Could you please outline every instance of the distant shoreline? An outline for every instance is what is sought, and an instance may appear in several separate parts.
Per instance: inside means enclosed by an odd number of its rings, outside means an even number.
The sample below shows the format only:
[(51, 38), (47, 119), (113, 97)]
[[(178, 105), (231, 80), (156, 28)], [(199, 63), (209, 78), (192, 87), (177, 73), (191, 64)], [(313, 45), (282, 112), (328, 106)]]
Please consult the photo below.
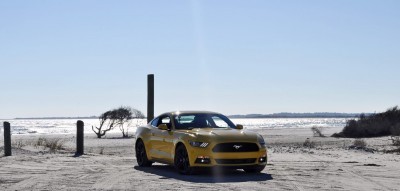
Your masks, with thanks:
[(98, 119), (98, 117), (94, 116), (90, 116), (92, 117), (36, 117), (20, 118), (15, 118), (11, 120), (42, 120), (51, 119), (49, 120), (54, 119)]
[[(363, 113), (338, 113), (322, 112), (318, 112), (316, 113), (284, 113), (264, 114), (257, 114), (237, 115), (231, 115), (227, 117), (234, 118), (357, 118)], [(367, 116), (372, 114), (371, 113), (366, 113), (363, 115)]]
[(234, 119), (256, 119), (269, 118), (273, 119), (274, 118), (289, 118), (287, 119), (294, 118), (292, 119), (299, 118), (358, 118), (358, 116), (318, 116), (320, 117), (316, 116), (311, 116), (295, 117), (282, 116), (274, 117), (276, 116), (256, 117), (240, 117), (232, 116), (234, 117), (228, 116), (229, 118)]
[[(359, 116), (363, 113), (334, 113), (324, 112), (321, 112), (317, 113), (285, 113), (263, 114), (257, 114), (235, 115), (230, 115), (227, 117), (232, 118), (244, 118), (248, 119), (255, 118), (359, 118)], [(65, 119), (98, 119), (98, 117), (96, 116), (91, 116), (87, 117), (20, 117), (12, 119), (8, 119), (8, 120), (44, 120)], [(367, 116), (373, 114), (371, 113), (365, 113), (363, 114)], [(7, 120), (7, 119), (3, 119), (3, 120)]]

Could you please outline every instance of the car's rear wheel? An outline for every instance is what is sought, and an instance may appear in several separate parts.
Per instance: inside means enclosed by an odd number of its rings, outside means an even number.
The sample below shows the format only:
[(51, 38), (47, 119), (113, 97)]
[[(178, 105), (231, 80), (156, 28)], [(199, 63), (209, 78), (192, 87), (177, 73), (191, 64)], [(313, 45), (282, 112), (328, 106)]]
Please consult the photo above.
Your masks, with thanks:
[(142, 140), (138, 140), (136, 144), (135, 150), (136, 152), (136, 157), (138, 165), (142, 167), (147, 167), (151, 166), (153, 162), (149, 160), (148, 160), (146, 152), (145, 146)]
[(189, 157), (186, 149), (184, 145), (179, 145), (176, 149), (174, 161), (174, 165), (176, 169), (179, 173), (187, 175), (192, 174), (194, 168), (190, 167)]
[(245, 172), (250, 173), (260, 173), (265, 167), (265, 165), (257, 165), (259, 166), (248, 167), (243, 169)]

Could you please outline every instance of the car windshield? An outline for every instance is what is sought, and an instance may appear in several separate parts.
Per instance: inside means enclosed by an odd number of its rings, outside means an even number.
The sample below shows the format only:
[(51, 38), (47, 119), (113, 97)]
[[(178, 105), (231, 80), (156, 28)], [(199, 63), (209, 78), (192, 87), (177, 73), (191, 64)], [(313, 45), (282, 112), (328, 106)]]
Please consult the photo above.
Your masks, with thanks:
[(203, 128), (235, 128), (235, 126), (226, 116), (219, 114), (206, 114), (200, 113), (202, 114), (184, 114), (176, 115), (174, 118), (175, 125), (175, 129), (184, 129)]

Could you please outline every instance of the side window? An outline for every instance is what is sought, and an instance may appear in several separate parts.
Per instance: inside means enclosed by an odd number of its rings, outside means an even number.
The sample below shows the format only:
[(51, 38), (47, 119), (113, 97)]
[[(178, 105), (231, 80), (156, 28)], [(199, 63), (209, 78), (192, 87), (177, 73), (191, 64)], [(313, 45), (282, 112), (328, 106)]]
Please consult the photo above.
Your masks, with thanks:
[(158, 118), (154, 119), (151, 123), (151, 124), (153, 127), (157, 127), (159, 119), (160, 118)]
[(181, 116), (177, 116), (176, 119), (179, 124), (185, 124), (192, 123), (194, 119), (195, 116), (193, 115), (183, 115)]

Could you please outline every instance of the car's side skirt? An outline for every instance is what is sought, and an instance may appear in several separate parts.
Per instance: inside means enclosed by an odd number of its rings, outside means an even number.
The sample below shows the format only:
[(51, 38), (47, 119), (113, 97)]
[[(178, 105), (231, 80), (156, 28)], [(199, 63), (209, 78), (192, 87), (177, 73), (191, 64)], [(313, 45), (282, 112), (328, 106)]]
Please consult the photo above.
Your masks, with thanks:
[(155, 158), (153, 156), (152, 161), (155, 162), (161, 163), (164, 164), (173, 165), (173, 163), (172, 162), (165, 159)]

